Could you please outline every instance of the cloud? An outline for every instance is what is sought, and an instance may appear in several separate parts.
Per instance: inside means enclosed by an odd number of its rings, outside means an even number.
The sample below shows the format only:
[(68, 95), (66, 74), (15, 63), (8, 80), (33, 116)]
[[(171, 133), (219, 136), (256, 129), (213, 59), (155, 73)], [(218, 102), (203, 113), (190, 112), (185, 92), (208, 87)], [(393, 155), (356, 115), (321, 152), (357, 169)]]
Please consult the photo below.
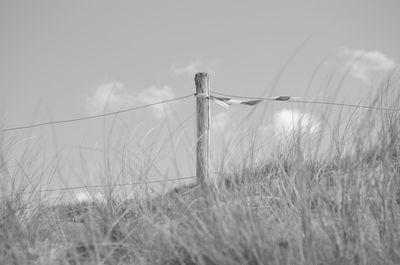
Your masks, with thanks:
[(313, 115), (309, 113), (304, 113), (298, 110), (284, 109), (274, 114), (273, 123), (273, 129), (276, 136), (281, 137), (287, 137), (293, 135), (294, 133), (309, 134), (309, 135), (317, 133), (320, 131), (320, 123), (317, 118)]
[(215, 131), (220, 133), (224, 132), (231, 122), (231, 118), (230, 113), (226, 112), (222, 112), (217, 114), (211, 118), (211, 131)]
[(74, 197), (75, 201), (82, 202), (87, 202), (100, 201), (104, 199), (104, 197), (101, 193), (97, 192), (79, 191), (74, 193)]
[[(168, 86), (159, 87), (155, 86), (151, 86), (148, 88), (141, 91), (130, 90), (122, 82), (108, 82), (97, 87), (92, 95), (87, 97), (86, 100), (85, 105), (87, 113), (91, 115), (97, 115), (105, 112), (116, 111), (121, 109), (137, 105), (152, 104), (164, 100), (173, 98), (174, 94), (172, 88)], [(163, 118), (166, 111), (164, 104), (156, 105), (151, 107), (156, 118)]]
[(172, 73), (179, 76), (183, 75), (187, 76), (194, 77), (195, 74), (199, 72), (203, 72), (214, 73), (214, 70), (218, 62), (217, 60), (212, 61), (208, 63), (205, 63), (199, 60), (196, 60), (184, 66), (179, 67), (174, 64), (172, 65), (171, 69)]
[(124, 84), (117, 82), (110, 82), (98, 86), (94, 92), (94, 94), (86, 98), (86, 109), (89, 114), (93, 115), (109, 111), (115, 111), (121, 108), (126, 104), (133, 98), (133, 94), (125, 88)]
[(186, 66), (178, 67), (174, 64), (172, 66), (172, 72), (177, 75), (185, 75), (192, 76), (199, 72), (199, 68), (201, 65), (202, 64), (198, 61), (193, 61), (195, 62), (190, 63), (187, 65)]
[[(171, 99), (175, 96), (174, 95), (172, 88), (168, 86), (159, 87), (153, 86), (151, 86), (151, 87), (139, 93), (137, 97), (139, 101), (145, 104), (150, 104), (161, 101)], [(159, 104), (159, 105), (152, 106), (154, 115), (158, 118), (163, 118), (165, 115), (167, 110), (165, 104)]]
[(339, 55), (347, 57), (346, 67), (349, 67), (351, 75), (356, 78), (368, 84), (372, 82), (374, 78), (381, 76), (385, 73), (393, 69), (398, 65), (395, 60), (391, 59), (381, 52), (376, 50), (371, 51), (361, 50), (352, 50), (347, 48), (343, 48), (339, 50)]

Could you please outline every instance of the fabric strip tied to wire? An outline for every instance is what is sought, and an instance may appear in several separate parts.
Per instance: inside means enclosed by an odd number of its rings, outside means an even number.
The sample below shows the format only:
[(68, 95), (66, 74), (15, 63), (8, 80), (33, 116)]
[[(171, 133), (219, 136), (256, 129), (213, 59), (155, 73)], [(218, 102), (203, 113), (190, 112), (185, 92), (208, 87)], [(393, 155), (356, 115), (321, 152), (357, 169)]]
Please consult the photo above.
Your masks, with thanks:
[[(201, 94), (195, 94), (196, 97), (210, 99), (216, 103), (228, 109), (230, 105), (236, 104), (240, 104), (253, 106), (258, 104), (264, 101), (286, 101), (298, 103), (311, 104), (327, 105), (334, 106), (347, 107), (364, 109), (377, 110), (382, 110), (396, 112), (400, 112), (400, 109), (396, 108), (390, 108), (379, 106), (371, 106), (354, 104), (342, 103), (323, 101), (303, 100), (297, 97), (287, 96), (280, 96), (268, 98), (260, 98), (229, 95), (221, 93), (213, 92), (221, 95), (225, 97), (219, 97), (211, 95)], [(231, 98), (232, 97), (244, 98), (248, 98), (252, 100), (239, 100)]]
[(227, 108), (231, 105), (240, 105), (238, 104), (253, 106), (265, 101), (288, 101), (296, 99), (295, 97), (287, 96), (280, 96), (262, 99), (248, 100), (241, 100), (224, 97), (220, 97), (212, 96), (210, 94), (209, 99), (213, 100), (215, 103), (223, 107)]

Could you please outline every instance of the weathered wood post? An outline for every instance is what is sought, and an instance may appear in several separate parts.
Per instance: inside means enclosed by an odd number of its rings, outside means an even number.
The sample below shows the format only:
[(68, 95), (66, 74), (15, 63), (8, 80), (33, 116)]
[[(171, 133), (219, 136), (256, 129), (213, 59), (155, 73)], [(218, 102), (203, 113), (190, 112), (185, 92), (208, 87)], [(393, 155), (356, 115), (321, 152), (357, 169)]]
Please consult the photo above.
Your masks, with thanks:
[(210, 156), (209, 152), (210, 138), (210, 117), (209, 94), (210, 92), (209, 77), (207, 73), (197, 73), (195, 76), (196, 93), (197, 109), (197, 133), (196, 168), (196, 177), (198, 183), (203, 183), (209, 178), (209, 174)]

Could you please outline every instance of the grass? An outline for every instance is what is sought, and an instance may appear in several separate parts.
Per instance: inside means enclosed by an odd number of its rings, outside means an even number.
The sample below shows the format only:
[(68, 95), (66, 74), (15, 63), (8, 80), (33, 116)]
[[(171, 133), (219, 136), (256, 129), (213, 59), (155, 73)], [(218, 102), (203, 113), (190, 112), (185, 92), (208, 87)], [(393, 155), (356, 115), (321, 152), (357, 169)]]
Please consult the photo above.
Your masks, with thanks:
[[(24, 185), (14, 184), (12, 197), (3, 193), (0, 204), (0, 264), (198, 264), (210, 265), (235, 264), (400, 264), (400, 159), (400, 113), (378, 112), (368, 112), (363, 118), (352, 122), (351, 145), (344, 151), (337, 137), (326, 156), (310, 155), (303, 150), (302, 135), (295, 136), (293, 143), (281, 152), (272, 154), (265, 160), (242, 163), (241, 167), (224, 168), (212, 184), (182, 186), (160, 195), (122, 198), (109, 191), (104, 199), (51, 205), (45, 202), (42, 195), (34, 192), (27, 197), (21, 196)], [(1, 179), (12, 179), (12, 169), (8, 167), (7, 152), (3, 151), (0, 165)]]

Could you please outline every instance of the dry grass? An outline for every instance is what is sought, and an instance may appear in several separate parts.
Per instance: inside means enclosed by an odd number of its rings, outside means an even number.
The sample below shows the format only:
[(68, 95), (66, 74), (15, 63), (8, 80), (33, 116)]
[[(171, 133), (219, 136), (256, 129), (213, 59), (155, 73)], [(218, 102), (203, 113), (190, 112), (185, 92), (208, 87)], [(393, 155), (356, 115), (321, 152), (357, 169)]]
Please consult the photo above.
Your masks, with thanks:
[[(300, 144), (294, 145), (283, 153), (270, 156), (267, 161), (224, 172), (214, 184), (184, 186), (159, 196), (128, 200), (110, 195), (104, 201), (64, 204), (50, 206), (42, 201), (40, 194), (34, 193), (28, 198), (17, 195), (22, 191), (15, 188), (13, 196), (2, 196), (0, 206), (0, 264), (213, 264), (400, 264), (400, 209), (399, 205), (400, 159), (400, 113), (371, 113), (353, 125), (352, 150), (346, 153), (337, 152), (337, 146), (330, 151), (335, 154), (321, 158), (306, 158)], [(3, 180), (12, 177), (7, 165), (7, 156), (3, 153), (0, 171)]]

